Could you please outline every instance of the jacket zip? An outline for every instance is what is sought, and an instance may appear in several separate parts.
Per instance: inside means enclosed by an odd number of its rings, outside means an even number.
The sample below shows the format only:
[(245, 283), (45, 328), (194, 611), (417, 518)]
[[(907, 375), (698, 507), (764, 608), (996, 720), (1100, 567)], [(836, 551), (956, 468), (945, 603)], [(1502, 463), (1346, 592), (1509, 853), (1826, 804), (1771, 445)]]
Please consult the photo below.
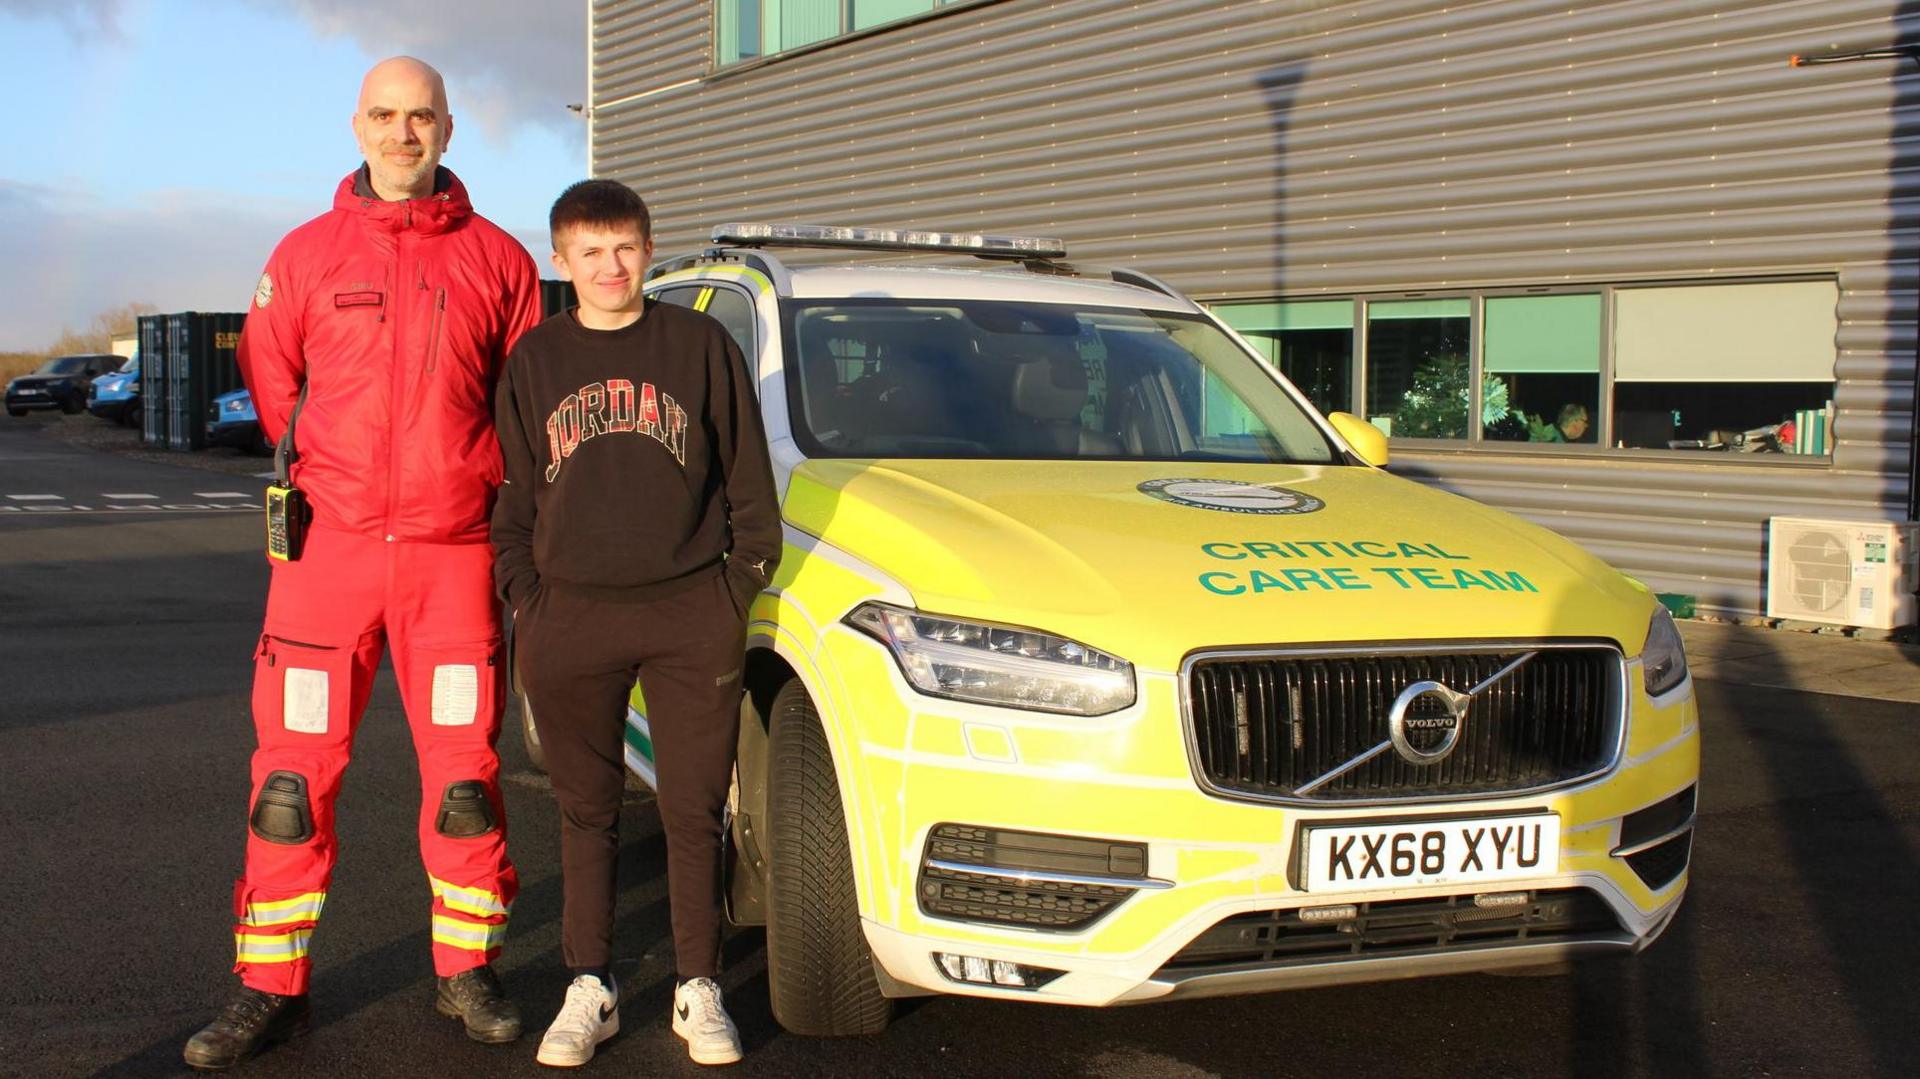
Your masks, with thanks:
[(433, 319), (431, 324), (425, 369), (429, 373), (436, 371), (438, 347), (443, 329), (444, 312), (446, 305), (447, 291), (444, 287), (436, 290)]
[[(404, 393), (406, 368), (403, 359), (406, 337), (405, 311), (409, 305), (403, 302), (395, 305), (391, 364), (388, 436), (389, 440), (389, 468), (387, 505), (383, 532), (390, 542), (394, 536), (398, 494), (401, 433), (405, 426), (400, 413), (405, 397)], [(394, 279), (396, 283), (403, 281), (409, 234), (404, 230), (396, 236)], [(406, 215), (406, 222), (410, 227), (411, 213), (410, 206)]]

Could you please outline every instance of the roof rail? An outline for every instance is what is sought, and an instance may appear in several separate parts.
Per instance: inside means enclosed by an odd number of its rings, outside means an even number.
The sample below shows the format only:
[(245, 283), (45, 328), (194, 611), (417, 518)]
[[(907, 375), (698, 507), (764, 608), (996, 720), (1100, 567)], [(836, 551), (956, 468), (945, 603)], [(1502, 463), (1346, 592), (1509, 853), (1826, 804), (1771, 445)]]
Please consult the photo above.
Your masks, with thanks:
[(1111, 279), (1118, 283), (1144, 288), (1176, 298), (1185, 299), (1170, 286), (1156, 277), (1140, 271), (1116, 268), (1108, 271)]

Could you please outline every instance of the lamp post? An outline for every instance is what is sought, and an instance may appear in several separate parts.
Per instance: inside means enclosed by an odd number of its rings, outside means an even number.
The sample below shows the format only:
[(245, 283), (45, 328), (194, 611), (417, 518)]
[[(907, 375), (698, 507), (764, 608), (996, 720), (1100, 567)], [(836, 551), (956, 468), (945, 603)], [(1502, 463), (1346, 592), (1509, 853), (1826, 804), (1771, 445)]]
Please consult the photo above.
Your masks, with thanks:
[[(1842, 63), (1883, 60), (1908, 60), (1920, 65), (1920, 43), (1907, 43), (1888, 47), (1847, 53), (1837, 53), (1814, 56), (1795, 55), (1789, 59), (1790, 66), (1797, 68)], [(1920, 355), (1916, 355), (1914, 395), (1909, 438), (1909, 466), (1906, 517), (1909, 521), (1920, 519)]]

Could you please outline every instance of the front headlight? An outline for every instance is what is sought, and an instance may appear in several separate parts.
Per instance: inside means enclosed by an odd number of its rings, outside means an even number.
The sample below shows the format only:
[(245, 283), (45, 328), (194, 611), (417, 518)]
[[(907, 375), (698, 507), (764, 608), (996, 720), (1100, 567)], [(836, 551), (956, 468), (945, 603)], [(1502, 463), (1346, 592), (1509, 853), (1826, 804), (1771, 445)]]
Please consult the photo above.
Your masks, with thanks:
[(923, 694), (992, 705), (1086, 716), (1102, 715), (1127, 707), (1136, 699), (1135, 680), (1130, 662), (1067, 639), (1028, 629), (956, 620), (868, 602), (850, 613), (844, 621), (887, 644), (910, 684)]
[(1664, 606), (1658, 606), (1653, 614), (1642, 656), (1643, 677), (1646, 691), (1649, 696), (1657, 696), (1679, 685), (1688, 675), (1682, 640), (1672, 617)]
[(224, 410), (230, 412), (240, 412), (245, 408), (246, 403), (238, 398), (224, 403)]

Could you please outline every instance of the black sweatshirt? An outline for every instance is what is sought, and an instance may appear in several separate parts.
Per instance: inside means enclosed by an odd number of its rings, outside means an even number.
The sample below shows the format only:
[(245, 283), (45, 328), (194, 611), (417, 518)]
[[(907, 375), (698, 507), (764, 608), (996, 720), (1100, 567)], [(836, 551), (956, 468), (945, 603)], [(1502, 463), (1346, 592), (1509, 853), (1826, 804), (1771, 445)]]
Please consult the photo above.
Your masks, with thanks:
[(504, 368), (494, 406), (505, 472), (492, 517), (496, 588), (512, 609), (521, 610), (541, 587), (552, 585), (615, 602), (659, 599), (725, 569), (736, 601), (745, 602), (768, 582), (781, 550), (782, 530), (761, 417), (740, 351), (716, 320), (689, 309), (648, 300), (637, 323), (612, 331), (584, 328), (570, 311), (551, 317), (519, 338)]

